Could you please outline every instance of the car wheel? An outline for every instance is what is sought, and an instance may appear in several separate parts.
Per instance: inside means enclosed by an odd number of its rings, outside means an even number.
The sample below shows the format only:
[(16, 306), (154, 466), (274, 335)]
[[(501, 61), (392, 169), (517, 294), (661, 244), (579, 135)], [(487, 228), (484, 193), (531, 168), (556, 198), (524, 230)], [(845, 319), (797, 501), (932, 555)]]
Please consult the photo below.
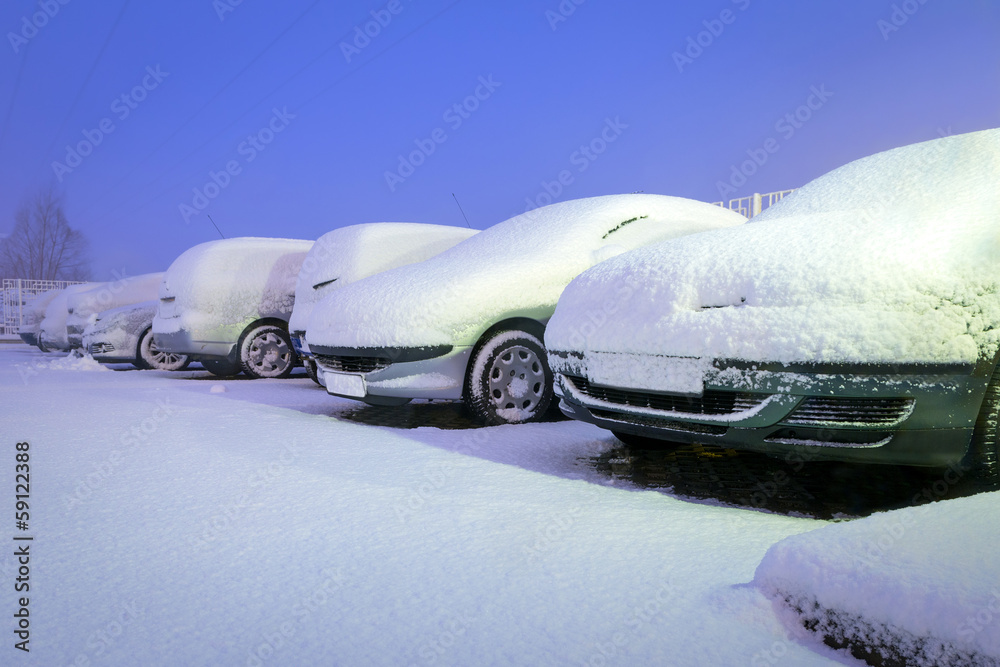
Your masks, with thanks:
[(275, 325), (261, 325), (251, 330), (244, 336), (240, 348), (240, 359), (244, 373), (253, 378), (283, 378), (289, 376), (296, 362), (296, 356), (287, 332)]
[(227, 359), (218, 359), (214, 360), (202, 360), (200, 362), (205, 369), (214, 375), (221, 377), (230, 377), (238, 375), (241, 371), (241, 367), (238, 361)]
[(318, 385), (323, 386), (318, 377), (316, 362), (312, 359), (303, 359), (302, 362), (310, 379), (311, 379)]
[(989, 489), (1000, 489), (1000, 366), (997, 366), (994, 370), (986, 391), (975, 426), (969, 452), (970, 463), (977, 478), (981, 485)]
[(191, 360), (186, 356), (161, 350), (156, 347), (151, 330), (147, 329), (141, 336), (137, 349), (137, 361), (134, 365), (138, 368), (173, 371), (185, 369), (189, 364)]
[(544, 347), (540, 339), (534, 335), (520, 330), (502, 330), (477, 345), (470, 360), (465, 386), (465, 402), (476, 419), (488, 425), (494, 425), (537, 421), (545, 415), (553, 397), (553, 381)]
[(41, 352), (45, 353), (49, 352), (49, 350), (39, 338), (39, 339), (36, 344), (36, 345)]

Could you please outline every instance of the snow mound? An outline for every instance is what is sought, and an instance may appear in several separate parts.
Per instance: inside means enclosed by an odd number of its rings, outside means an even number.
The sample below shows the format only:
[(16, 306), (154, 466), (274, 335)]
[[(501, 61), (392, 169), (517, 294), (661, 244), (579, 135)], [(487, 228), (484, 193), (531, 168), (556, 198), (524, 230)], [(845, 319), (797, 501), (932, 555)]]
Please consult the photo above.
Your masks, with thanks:
[(65, 371), (107, 371), (111, 370), (95, 360), (88, 354), (83, 354), (78, 351), (75, 351), (66, 356), (42, 362), (35, 367), (42, 369)]
[(997, 351), (1000, 331), (1000, 130), (989, 130), (907, 146), (855, 161), (807, 184), (745, 225), (655, 245), (614, 258), (581, 275), (568, 287), (545, 335), (549, 349), (789, 362), (913, 362), (972, 363)]
[(425, 262), (391, 270), (342, 289), (316, 306), (308, 326), (309, 345), (360, 347), (445, 345), (477, 337), (485, 327), (514, 313), (546, 320), (568, 281), (603, 258), (655, 242), (697, 232), (742, 224), (746, 220), (736, 213), (701, 202), (659, 195), (632, 194), (589, 198), (554, 204), (515, 217), (485, 230)]
[[(159, 292), (161, 303), (152, 327), (155, 333), (169, 333), (182, 328), (195, 331), (233, 325), (245, 325), (247, 321), (270, 317), (287, 320), (292, 311), (296, 281), (302, 264), (314, 242), (301, 240), (247, 237), (212, 241), (198, 245), (184, 252), (171, 264), (161, 284)], [(173, 297), (169, 305), (161, 301)]]
[(314, 306), (326, 296), (348, 284), (369, 276), (394, 268), (423, 261), (432, 257), (477, 233), (477, 230), (441, 225), (414, 223), (392, 223), (385, 222), (354, 225), (337, 229), (325, 234), (317, 240), (303, 262), (295, 289), (295, 304), (289, 323), (289, 331), (305, 331)]
[(786, 538), (771, 547), (756, 570), (754, 585), (773, 601), (780, 615), (793, 628), (807, 621), (816, 624), (814, 631), (870, 648), (882, 646), (924, 664), (1000, 664), (1000, 558), (996, 555), (1000, 537), (1000, 493), (989, 493), (873, 515), (862, 520), (832, 525)]

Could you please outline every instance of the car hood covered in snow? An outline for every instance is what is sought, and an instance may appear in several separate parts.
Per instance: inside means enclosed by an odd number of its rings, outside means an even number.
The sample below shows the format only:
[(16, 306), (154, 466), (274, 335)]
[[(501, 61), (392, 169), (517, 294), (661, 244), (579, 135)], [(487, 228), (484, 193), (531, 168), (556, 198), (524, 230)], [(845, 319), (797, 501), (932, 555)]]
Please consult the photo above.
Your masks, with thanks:
[(490, 324), (518, 313), (546, 320), (569, 280), (598, 262), (631, 249), (670, 238), (743, 223), (745, 218), (728, 210), (692, 200), (656, 195), (633, 194), (588, 198), (550, 205), (515, 217), (483, 231), (426, 262), (393, 269), (340, 290), (317, 305), (310, 320), (307, 337), (310, 345), (341, 347), (469, 345)]
[(183, 328), (195, 330), (245, 324), (258, 318), (273, 317), (287, 320), (293, 308), (295, 283), (302, 263), (314, 242), (300, 240), (248, 237), (207, 242), (186, 250), (171, 264), (160, 286), (159, 294), (161, 301), (153, 326), (154, 333), (169, 333)]
[(902, 147), (856, 161), (815, 180), (743, 226), (659, 244), (614, 259), (580, 276), (568, 287), (546, 333), (546, 345), (553, 351), (613, 352), (772, 362), (970, 363), (996, 352), (1000, 325), (1000, 130), (989, 130)]
[(325, 297), (346, 285), (366, 277), (394, 268), (426, 260), (453, 246), (475, 234), (477, 230), (441, 225), (414, 223), (387, 223), (383, 222), (354, 225), (337, 229), (325, 234), (316, 241), (303, 263), (298, 278), (295, 291), (295, 304), (289, 324), (289, 331), (305, 331), (314, 306)]

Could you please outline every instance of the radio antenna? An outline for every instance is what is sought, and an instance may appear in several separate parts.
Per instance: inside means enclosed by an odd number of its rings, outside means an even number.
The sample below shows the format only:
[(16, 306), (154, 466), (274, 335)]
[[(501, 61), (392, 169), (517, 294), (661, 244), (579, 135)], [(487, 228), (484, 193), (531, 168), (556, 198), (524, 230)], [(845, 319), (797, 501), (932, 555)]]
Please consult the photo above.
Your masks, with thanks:
[(226, 238), (216, 224), (213, 219), (212, 219), (210, 214), (207, 214), (209, 219), (219, 234), (222, 239)]
[(452, 193), (453, 197), (455, 200), (465, 220), (468, 227), (472, 229), (471, 225), (464, 211), (459, 202), (455, 193)]

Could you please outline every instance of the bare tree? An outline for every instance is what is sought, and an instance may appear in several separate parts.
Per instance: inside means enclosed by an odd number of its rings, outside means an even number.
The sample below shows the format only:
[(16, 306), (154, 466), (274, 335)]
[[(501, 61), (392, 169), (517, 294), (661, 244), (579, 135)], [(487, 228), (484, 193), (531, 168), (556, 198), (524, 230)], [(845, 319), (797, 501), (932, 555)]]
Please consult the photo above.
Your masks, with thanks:
[(15, 225), (10, 234), (0, 242), (0, 266), (9, 277), (45, 280), (85, 280), (89, 278), (88, 242), (82, 233), (69, 227), (64, 214), (62, 198), (51, 186), (22, 201), (15, 214)]

